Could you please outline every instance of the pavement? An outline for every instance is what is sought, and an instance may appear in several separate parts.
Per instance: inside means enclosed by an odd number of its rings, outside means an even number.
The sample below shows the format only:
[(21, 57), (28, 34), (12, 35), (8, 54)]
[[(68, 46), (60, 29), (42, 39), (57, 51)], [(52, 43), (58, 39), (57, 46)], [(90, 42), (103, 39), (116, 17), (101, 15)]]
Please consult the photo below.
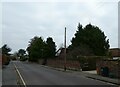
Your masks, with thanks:
[(113, 84), (120, 85), (120, 79), (114, 78), (104, 77), (96, 74), (98, 73), (94, 70), (95, 71), (82, 71), (86, 76), (86, 77), (94, 79), (103, 81), (108, 82)]
[[(96, 70), (88, 71), (76, 71), (70, 70), (66, 70), (66, 72), (71, 72), (76, 74), (80, 74), (81, 76), (81, 74), (87, 77), (88, 78), (89, 78), (102, 81), (114, 84), (119, 86), (120, 87), (120, 79), (114, 78), (104, 77), (97, 74)], [(51, 67), (50, 66), (46, 66), (42, 65), (42, 66), (51, 68), (56, 70), (65, 72), (64, 69)]]

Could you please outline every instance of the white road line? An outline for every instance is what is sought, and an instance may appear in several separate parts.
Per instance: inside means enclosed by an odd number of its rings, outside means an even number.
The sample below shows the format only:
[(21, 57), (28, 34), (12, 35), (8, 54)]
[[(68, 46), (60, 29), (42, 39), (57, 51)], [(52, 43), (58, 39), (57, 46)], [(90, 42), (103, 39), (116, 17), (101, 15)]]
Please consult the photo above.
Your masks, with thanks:
[(23, 78), (15, 64), (14, 65), (14, 66), (17, 72), (20, 77), (20, 79), (21, 79), (24, 86), (27, 87), (25, 82)]

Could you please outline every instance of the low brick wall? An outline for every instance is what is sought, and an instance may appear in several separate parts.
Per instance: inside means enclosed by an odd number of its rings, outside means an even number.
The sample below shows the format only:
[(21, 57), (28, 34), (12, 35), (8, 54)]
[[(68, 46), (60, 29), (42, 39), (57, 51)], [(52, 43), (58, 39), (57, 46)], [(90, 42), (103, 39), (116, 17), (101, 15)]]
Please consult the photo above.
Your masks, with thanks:
[(98, 60), (96, 64), (97, 68), (97, 73), (100, 75), (102, 75), (101, 68), (107, 67), (109, 71), (109, 77), (111, 77), (120, 78), (120, 73), (119, 75), (120, 71), (120, 60), (99, 60), (99, 62)]
[[(65, 63), (64, 60), (58, 59), (48, 59), (47, 62), (47, 64), (45, 65), (57, 68), (64, 68)], [(67, 60), (66, 63), (66, 67), (67, 69), (80, 70), (81, 69), (79, 61), (77, 61)], [(43, 62), (43, 60), (39, 60), (39, 63), (42, 64)]]
[(2, 55), (2, 65), (8, 65), (10, 60), (10, 57), (5, 55)]

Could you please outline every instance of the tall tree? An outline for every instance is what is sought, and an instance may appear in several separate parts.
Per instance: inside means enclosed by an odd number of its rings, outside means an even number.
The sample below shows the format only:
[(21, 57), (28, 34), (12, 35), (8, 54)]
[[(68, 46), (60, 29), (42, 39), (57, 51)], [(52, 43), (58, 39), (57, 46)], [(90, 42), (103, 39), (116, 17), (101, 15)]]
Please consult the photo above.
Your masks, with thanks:
[(85, 39), (86, 43), (88, 43), (90, 48), (93, 50), (94, 54), (99, 56), (103, 56), (107, 55), (110, 45), (109, 44), (109, 39), (107, 39), (107, 35), (106, 37), (104, 33), (99, 27), (95, 26), (94, 26), (90, 24), (88, 24), (88, 26), (87, 24), (85, 28), (84, 28), (86, 40)]
[[(75, 34), (75, 38), (74, 36), (71, 41), (72, 43), (72, 45), (73, 47), (80, 46), (80, 44), (81, 44), (85, 41), (83, 40), (84, 38), (84, 31), (82, 26), (79, 22), (77, 29), (78, 27), (78, 29)], [(79, 42), (80, 42), (80, 43), (79, 44)]]
[(29, 43), (30, 43), (27, 49), (29, 56), (29, 61), (33, 61), (37, 62), (39, 59), (44, 57), (44, 53), (45, 49), (44, 51), (45, 47), (45, 43), (42, 38), (43, 37), (38, 37), (36, 36), (32, 39), (31, 40)]
[(48, 37), (46, 42), (47, 50), (46, 48), (47, 52), (47, 57), (51, 57), (49, 58), (55, 57), (56, 50), (56, 46), (55, 43), (51, 37)]
[(2, 49), (2, 54), (9, 55), (9, 53), (11, 50), (10, 46), (9, 48), (7, 44), (6, 44), (4, 45), (3, 45), (1, 49)]
[(83, 28), (82, 29), (82, 25), (78, 24), (78, 30), (75, 34), (75, 37), (71, 39), (73, 40), (71, 41), (72, 43), (70, 47), (74, 47), (72, 48), (78, 47), (85, 46), (82, 48), (87, 47), (91, 50), (92, 50), (93, 54), (99, 56), (103, 56), (107, 54), (109, 47), (109, 39), (105, 39), (108, 37), (106, 36), (105, 36), (104, 32), (102, 32), (99, 28), (99, 27), (89, 24), (87, 25)]

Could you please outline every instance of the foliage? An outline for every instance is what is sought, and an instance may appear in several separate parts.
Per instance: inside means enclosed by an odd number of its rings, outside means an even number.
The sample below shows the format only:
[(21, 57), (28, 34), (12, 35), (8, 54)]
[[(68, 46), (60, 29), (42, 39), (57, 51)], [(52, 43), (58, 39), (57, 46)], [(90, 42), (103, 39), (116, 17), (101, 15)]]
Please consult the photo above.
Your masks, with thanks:
[(23, 49), (19, 49), (18, 52), (18, 56), (24, 56), (25, 53), (26, 55), (26, 51)]
[(21, 61), (26, 60), (25, 55), (26, 55), (26, 51), (23, 49), (19, 49), (17, 54), (18, 58), (19, 56)]
[(45, 42), (43, 41), (42, 37), (38, 37), (36, 36), (32, 39), (31, 40), (29, 43), (30, 43), (27, 49), (29, 56), (29, 61), (32, 61), (37, 62), (39, 58), (42, 58), (43, 56), (45, 46)]
[(50, 37), (48, 37), (46, 42), (47, 48), (47, 57), (54, 58), (55, 56), (56, 50), (56, 46), (54, 41), (53, 43), (53, 39)]
[(28, 43), (30, 43), (27, 49), (29, 56), (29, 61), (39, 62), (37, 61), (40, 59), (45, 59), (46, 61), (46, 58), (54, 57), (55, 55), (56, 48), (55, 47), (55, 42), (53, 42), (53, 39), (49, 37), (49, 39), (48, 37), (46, 43), (42, 38), (42, 37), (35, 36), (33, 39), (30, 39), (32, 40)]
[(2, 49), (2, 54), (9, 55), (10, 50), (11, 52), (11, 47), (10, 49), (6, 43), (5, 45), (3, 45), (1, 49)]
[(81, 50), (82, 52), (82, 49), (86, 48), (86, 52), (87, 51), (89, 52), (90, 50), (90, 55), (92, 51), (92, 54), (99, 56), (104, 56), (108, 54), (109, 44), (109, 39), (105, 39), (107, 38), (104, 33), (105, 32), (102, 32), (99, 28), (99, 27), (89, 24), (87, 25), (83, 28), (81, 24), (79, 22), (78, 26), (78, 30), (75, 34), (75, 38), (74, 36), (71, 41), (73, 43), (68, 47), (73, 50), (73, 49), (77, 47), (82, 48)]

